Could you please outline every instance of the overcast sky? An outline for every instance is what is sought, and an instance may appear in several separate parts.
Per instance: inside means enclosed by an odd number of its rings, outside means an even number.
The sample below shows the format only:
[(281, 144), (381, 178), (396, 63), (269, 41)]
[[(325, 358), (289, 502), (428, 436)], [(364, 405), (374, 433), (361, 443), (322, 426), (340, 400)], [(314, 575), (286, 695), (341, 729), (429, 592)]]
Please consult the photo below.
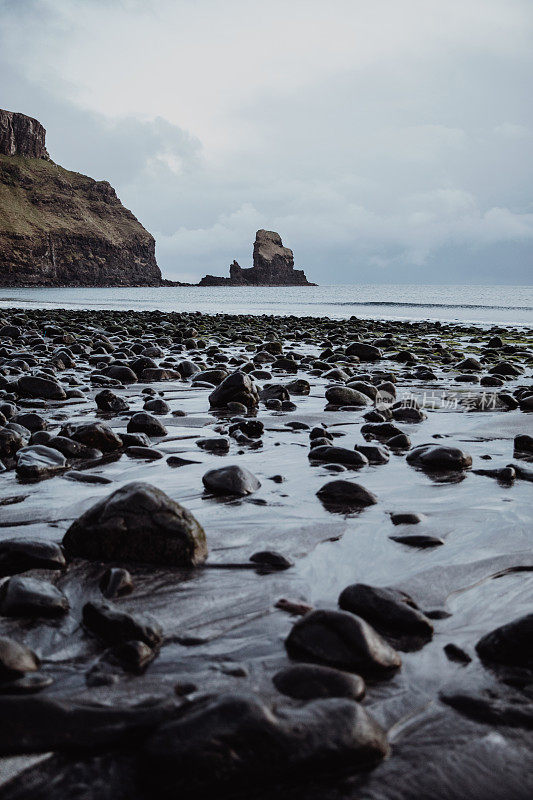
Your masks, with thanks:
[(123, 202), (156, 237), (158, 262), (166, 277), (194, 281), (206, 273), (225, 275), (233, 258), (248, 267), (256, 228), (276, 229), (310, 279), (322, 283), (532, 283), (533, 265), (533, 36), (532, 0), (157, 0), (0, 0), (0, 107), (34, 116), (45, 125), (50, 156), (63, 166), (111, 182)]

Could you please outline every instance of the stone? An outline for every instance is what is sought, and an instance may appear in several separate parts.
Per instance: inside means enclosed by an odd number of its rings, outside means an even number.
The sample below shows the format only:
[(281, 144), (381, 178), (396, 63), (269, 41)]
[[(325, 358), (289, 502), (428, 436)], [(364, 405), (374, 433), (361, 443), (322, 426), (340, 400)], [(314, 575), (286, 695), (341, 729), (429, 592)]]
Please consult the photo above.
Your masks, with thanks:
[(253, 493), (259, 489), (261, 484), (255, 475), (245, 468), (238, 465), (229, 465), (216, 469), (212, 469), (205, 473), (202, 479), (205, 489), (214, 494), (229, 494), (239, 496), (245, 496)]
[(431, 536), (426, 534), (406, 534), (404, 535), (397, 535), (388, 537), (392, 540), (410, 546), (421, 548), (426, 548), (444, 545), (444, 540), (438, 537)]
[(45, 419), (41, 415), (29, 412), (31, 413), (20, 413), (13, 417), (12, 421), (17, 424), (22, 426), (33, 433), (37, 431), (45, 430), (47, 426)]
[(413, 512), (392, 512), (391, 515), (391, 520), (394, 525), (409, 524), (407, 525), (418, 524), (425, 520), (425, 515)]
[(33, 482), (50, 477), (59, 472), (63, 471), (67, 463), (65, 456), (57, 450), (43, 445), (31, 445), (17, 450), (16, 457), (16, 471), (19, 478), (24, 481)]
[(16, 389), (20, 395), (27, 397), (41, 398), (47, 400), (66, 400), (66, 395), (65, 391), (58, 382), (52, 379), (44, 378), (36, 376), (23, 376), (17, 380)]
[(410, 450), (406, 457), (407, 462), (431, 471), (454, 470), (464, 470), (468, 468), (472, 465), (472, 460), (471, 456), (458, 448), (430, 443), (428, 444), (421, 444)]
[(367, 506), (376, 504), (378, 500), (374, 494), (361, 485), (347, 480), (335, 480), (327, 483), (318, 490), (317, 495), (321, 501), (328, 510), (335, 510), (342, 511), (357, 510)]
[(4, 428), (0, 430), (0, 457), (6, 460), (12, 459), (18, 451), (27, 443), (20, 434), (15, 432), (15, 431)]
[(346, 348), (346, 356), (357, 356), (360, 361), (379, 361), (382, 357), (382, 353), (379, 348), (369, 344), (361, 342), (354, 342)]
[(104, 423), (99, 422), (78, 425), (69, 430), (68, 426), (60, 431), (60, 436), (68, 436), (70, 433), (70, 438), (87, 446), (102, 451), (103, 453), (114, 452), (123, 446), (122, 439), (116, 434), (114, 430)]
[(289, 656), (296, 660), (324, 665), (352, 672), (375, 679), (388, 678), (401, 666), (401, 659), (397, 652), (364, 620), (348, 612), (319, 609), (311, 612), (296, 622), (285, 642)]
[(207, 546), (204, 530), (190, 512), (157, 488), (146, 483), (135, 482), (127, 484), (99, 501), (75, 521), (67, 531), (63, 539), (63, 545), (69, 557), (80, 557), (90, 560), (142, 562), (170, 567), (175, 566), (190, 567), (200, 565), (207, 556)]
[(257, 407), (259, 401), (259, 397), (256, 385), (251, 377), (245, 373), (241, 372), (236, 372), (231, 374), (220, 383), (209, 396), (210, 407), (215, 409), (227, 407), (228, 402), (237, 402), (243, 404), (248, 409), (253, 409)]
[(476, 651), (482, 660), (509, 666), (522, 667), (533, 670), (533, 614), (528, 614), (495, 629), (481, 638), (476, 645)]
[(283, 571), (294, 566), (294, 562), (282, 554), (275, 551), (265, 551), (267, 550), (254, 553), (250, 558), (250, 562), (254, 563), (263, 570), (268, 572), (275, 571)]
[(125, 400), (114, 393), (109, 389), (104, 389), (95, 395), (95, 400), (98, 410), (104, 413), (117, 414), (129, 409), (128, 403)]
[(197, 440), (196, 445), (200, 448), (208, 452), (223, 453), (229, 452), (230, 444), (228, 437), (219, 436), (221, 437), (212, 437), (200, 439)]
[(433, 632), (433, 626), (429, 619), (419, 610), (416, 604), (409, 595), (396, 589), (376, 587), (360, 583), (347, 586), (339, 596), (339, 605), (342, 610), (351, 612), (365, 620), (370, 624), (383, 636), (388, 640), (393, 642), (398, 649), (417, 649), (432, 638)]
[(331, 698), (315, 700), (300, 708), (270, 708), (254, 696), (231, 693), (192, 702), (180, 718), (160, 726), (146, 741), (142, 757), (146, 785), (154, 795), (165, 800), (177, 797), (207, 797), (214, 793), (226, 792), (226, 787), (238, 787), (249, 792), (252, 785), (264, 785), (277, 781), (281, 775), (311, 774), (316, 770), (349, 767), (351, 771), (369, 768), (383, 759), (388, 753), (386, 734), (358, 703), (344, 698)]
[(272, 679), (276, 688), (283, 694), (298, 700), (310, 700), (331, 697), (340, 697), (359, 701), (364, 697), (366, 689), (364, 681), (360, 676), (320, 665), (304, 664), (300, 665), (292, 665), (276, 673)]
[(47, 582), (29, 577), (11, 577), (0, 587), (0, 613), (5, 616), (53, 617), (63, 615), (69, 611), (69, 602), (65, 595), (52, 584)]
[(515, 458), (518, 454), (522, 453), (530, 455), (533, 455), (533, 436), (522, 434), (515, 436), (514, 441), (514, 452)]
[(89, 631), (108, 644), (113, 644), (135, 640), (143, 642), (152, 648), (158, 646), (162, 640), (162, 631), (159, 625), (148, 615), (133, 615), (123, 611), (109, 603), (102, 601), (89, 601), (83, 606), (82, 616), (83, 624)]
[(161, 398), (155, 398), (145, 402), (143, 407), (145, 411), (160, 415), (164, 415), (170, 413), (170, 408), (168, 404)]
[(355, 444), (354, 450), (364, 455), (368, 460), (370, 464), (375, 465), (388, 463), (390, 456), (388, 449), (385, 447), (377, 445), (359, 445)]
[(326, 398), (331, 405), (338, 406), (363, 406), (368, 405), (370, 401), (369, 397), (361, 392), (347, 386), (332, 386), (326, 390), (325, 395)]
[(321, 445), (312, 448), (308, 454), (308, 458), (313, 461), (317, 461), (321, 462), (343, 464), (357, 469), (368, 465), (369, 461), (367, 457), (361, 452), (331, 445)]
[(151, 437), (162, 437), (167, 435), (167, 430), (161, 422), (150, 414), (144, 411), (135, 413), (128, 422), (127, 427), (128, 434), (136, 432), (145, 433)]
[(389, 422), (378, 423), (366, 423), (360, 427), (361, 433), (381, 440), (385, 440), (389, 445), (389, 438), (400, 436), (405, 434), (395, 425)]
[(0, 637), (0, 680), (14, 680), (23, 676), (28, 672), (36, 672), (40, 667), (40, 661), (34, 652), (24, 645), (19, 643), (12, 639), (7, 637)]
[(129, 571), (123, 568), (111, 567), (105, 571), (100, 580), (99, 585), (103, 595), (108, 599), (115, 597), (119, 597), (130, 593), (133, 589), (133, 580)]
[(66, 566), (66, 562), (61, 548), (55, 543), (44, 540), (35, 540), (20, 537), (15, 539), (5, 539), (0, 541), (0, 577), (17, 574), (32, 569), (63, 570)]

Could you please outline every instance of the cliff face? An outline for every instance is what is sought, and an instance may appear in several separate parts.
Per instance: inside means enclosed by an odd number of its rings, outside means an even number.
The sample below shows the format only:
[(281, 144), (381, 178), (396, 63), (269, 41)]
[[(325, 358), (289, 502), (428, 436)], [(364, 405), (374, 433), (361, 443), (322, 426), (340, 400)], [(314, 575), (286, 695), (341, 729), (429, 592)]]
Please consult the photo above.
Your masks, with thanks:
[(294, 269), (294, 259), (292, 250), (283, 246), (282, 241), (278, 233), (272, 231), (258, 230), (256, 236), (253, 251), (253, 267), (244, 270), (235, 260), (230, 267), (230, 278), (207, 275), (201, 280), (199, 286), (276, 286), (315, 285), (308, 281), (303, 271)]
[(86, 176), (65, 170), (51, 162), (45, 147), (45, 130), (37, 121), (23, 115), (0, 111), (0, 286), (112, 286), (161, 285), (161, 274), (155, 259), (155, 241), (130, 211), (125, 208), (108, 182), (94, 180)]

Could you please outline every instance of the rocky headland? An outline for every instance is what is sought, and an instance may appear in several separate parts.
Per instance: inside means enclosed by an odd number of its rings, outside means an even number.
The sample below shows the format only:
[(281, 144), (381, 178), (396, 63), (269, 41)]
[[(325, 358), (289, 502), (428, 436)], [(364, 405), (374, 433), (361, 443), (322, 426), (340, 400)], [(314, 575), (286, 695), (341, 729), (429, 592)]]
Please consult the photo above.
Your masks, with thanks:
[(281, 238), (278, 233), (262, 229), (257, 231), (253, 249), (253, 266), (249, 268), (243, 268), (235, 261), (230, 265), (230, 278), (208, 275), (201, 279), (199, 286), (316, 286), (307, 280), (303, 270), (295, 270), (293, 251), (283, 245)]
[(2, 309), (0, 313), (0, 677), (0, 800), (133, 800), (218, 797), (260, 800), (525, 799), (532, 796), (533, 644), (531, 523), (533, 360), (531, 332), (524, 329), (400, 321), (147, 312)]
[(155, 241), (131, 212), (123, 206), (110, 184), (65, 169), (51, 161), (45, 146), (45, 129), (38, 121), (22, 114), (0, 110), (0, 286), (162, 286), (162, 277), (155, 258)]

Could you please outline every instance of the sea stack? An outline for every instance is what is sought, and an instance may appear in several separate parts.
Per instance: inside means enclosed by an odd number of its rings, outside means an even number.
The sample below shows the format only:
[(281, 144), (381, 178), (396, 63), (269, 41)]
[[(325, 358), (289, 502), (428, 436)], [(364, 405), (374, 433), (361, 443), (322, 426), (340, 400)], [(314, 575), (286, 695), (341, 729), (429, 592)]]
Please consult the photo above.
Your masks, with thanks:
[(130, 211), (123, 206), (110, 184), (62, 168), (51, 160), (45, 146), (45, 129), (38, 121), (23, 114), (0, 110), (0, 286), (158, 286), (162, 284), (161, 274), (155, 258), (155, 241)]
[(294, 269), (294, 258), (292, 249), (284, 247), (279, 233), (262, 229), (257, 231), (253, 251), (253, 267), (244, 269), (235, 261), (230, 265), (230, 278), (207, 275), (200, 282), (200, 286), (299, 286), (311, 286), (316, 285), (308, 281), (303, 270)]

